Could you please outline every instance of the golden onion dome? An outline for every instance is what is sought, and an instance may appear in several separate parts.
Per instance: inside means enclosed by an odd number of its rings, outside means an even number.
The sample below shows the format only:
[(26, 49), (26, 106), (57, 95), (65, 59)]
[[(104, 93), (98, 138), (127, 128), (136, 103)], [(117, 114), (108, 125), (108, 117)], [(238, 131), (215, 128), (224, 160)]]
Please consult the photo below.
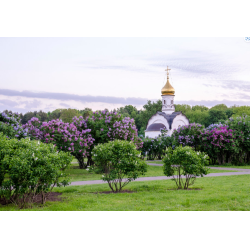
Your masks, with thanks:
[(169, 79), (167, 79), (167, 81), (165, 85), (162, 89), (161, 91), (162, 95), (173, 95), (175, 94), (175, 90), (171, 85), (169, 81)]

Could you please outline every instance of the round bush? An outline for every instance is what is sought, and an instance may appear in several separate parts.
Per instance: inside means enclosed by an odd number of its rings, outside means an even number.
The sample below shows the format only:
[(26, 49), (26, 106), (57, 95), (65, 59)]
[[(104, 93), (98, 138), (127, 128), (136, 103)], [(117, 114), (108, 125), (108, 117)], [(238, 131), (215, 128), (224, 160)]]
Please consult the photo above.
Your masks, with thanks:
[(171, 147), (166, 149), (166, 155), (163, 160), (163, 164), (164, 174), (169, 177), (172, 176), (176, 184), (178, 189), (188, 189), (189, 186), (194, 184), (196, 177), (200, 176), (202, 177), (208, 173), (208, 168), (204, 166), (207, 165), (209, 157), (205, 153), (201, 152), (195, 152), (193, 148), (188, 146), (183, 147), (178, 145), (173, 151)]
[(95, 146), (92, 152), (92, 156), (95, 164), (91, 169), (97, 173), (103, 172), (102, 180), (107, 181), (110, 187), (113, 192), (120, 192), (124, 186), (133, 180), (138, 179), (139, 175), (143, 175), (146, 171), (147, 166), (145, 162), (140, 159), (140, 152), (136, 149), (136, 145), (132, 142), (121, 140), (117, 140)]
[(49, 194), (55, 186), (68, 185), (68, 180), (67, 176), (64, 172), (65, 169), (69, 167), (73, 157), (68, 153), (57, 151), (56, 147), (50, 144), (45, 144), (38, 141), (31, 141), (28, 139), (23, 139), (19, 140), (15, 139), (9, 139), (0, 132), (0, 198), (4, 198), (7, 203), (11, 202), (17, 205), (21, 208), (23, 208), (27, 202), (32, 203), (36, 195), (41, 195), (44, 204)]

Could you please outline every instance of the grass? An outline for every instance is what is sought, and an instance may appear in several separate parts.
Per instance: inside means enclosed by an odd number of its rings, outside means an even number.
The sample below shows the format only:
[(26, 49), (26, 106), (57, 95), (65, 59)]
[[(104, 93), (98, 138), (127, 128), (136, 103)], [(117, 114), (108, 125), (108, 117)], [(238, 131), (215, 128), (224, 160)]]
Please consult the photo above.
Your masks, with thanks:
[[(226, 165), (212, 165), (209, 167), (218, 167), (233, 168), (246, 169), (250, 169), (250, 166), (237, 166), (225, 164)], [(155, 160), (153, 161), (147, 161), (147, 163), (162, 164), (163, 164), (163, 161), (161, 160)]]
[[(70, 176), (70, 181), (72, 182), (79, 181), (96, 180), (100, 180), (101, 178), (101, 174), (89, 173), (91, 172), (84, 170), (86, 169), (79, 169), (78, 165), (76, 162), (74, 165), (73, 163), (70, 169), (66, 171)], [(148, 165), (147, 173), (142, 177), (160, 176), (164, 176), (162, 166), (152, 166)], [(209, 173), (212, 173), (231, 172), (233, 171), (225, 170), (217, 170), (211, 169), (210, 168)]]
[[(242, 175), (240, 176), (206, 177), (197, 179), (193, 188), (198, 188), (202, 190), (171, 190), (175, 188), (175, 183), (170, 180), (139, 182), (132, 182), (125, 188), (135, 192), (133, 193), (117, 193), (103, 194), (97, 192), (109, 191), (108, 184), (78, 186), (74, 186), (63, 188), (55, 188), (53, 191), (62, 192), (63, 201), (52, 202), (48, 202), (43, 206), (34, 204), (32, 208), (23, 210), (56, 211), (70, 211), (140, 211), (227, 211), (239, 210), (246, 211), (250, 210), (250, 175)], [(4, 206), (0, 205), (0, 210), (17, 210), (19, 209), (12, 205)]]
[(250, 166), (240, 166), (226, 165), (214, 165), (210, 167), (220, 167), (224, 168), (222, 167), (229, 168), (233, 168), (246, 169), (250, 169)]

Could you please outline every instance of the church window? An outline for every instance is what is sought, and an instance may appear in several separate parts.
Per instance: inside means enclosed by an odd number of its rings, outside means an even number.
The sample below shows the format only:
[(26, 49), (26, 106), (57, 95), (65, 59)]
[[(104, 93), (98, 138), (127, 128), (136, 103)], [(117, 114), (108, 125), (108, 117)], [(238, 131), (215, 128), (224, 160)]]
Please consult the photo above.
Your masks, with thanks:
[(173, 100), (171, 100), (171, 104), (173, 104)]
[(165, 105), (165, 101), (164, 99), (164, 103)]

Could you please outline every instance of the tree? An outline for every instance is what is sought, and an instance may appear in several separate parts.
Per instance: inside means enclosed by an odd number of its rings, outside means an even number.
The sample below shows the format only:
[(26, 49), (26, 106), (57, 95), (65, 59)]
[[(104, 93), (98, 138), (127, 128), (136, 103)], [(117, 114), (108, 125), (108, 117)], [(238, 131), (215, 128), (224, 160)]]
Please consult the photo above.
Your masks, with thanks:
[(92, 109), (88, 108), (83, 109), (85, 110), (79, 110), (79, 114), (85, 119), (90, 116), (92, 116), (93, 112)]
[(226, 114), (225, 110), (221, 110), (213, 109), (211, 108), (209, 111), (209, 115), (208, 120), (210, 125), (211, 124), (219, 122), (223, 122), (228, 118)]
[(218, 104), (214, 106), (209, 110), (215, 109), (216, 110), (218, 110), (225, 111), (229, 108), (224, 104)]
[(209, 109), (209, 108), (203, 105), (194, 105), (196, 106), (192, 106), (192, 111), (197, 111), (198, 110), (203, 112), (204, 111), (208, 111)]
[(48, 116), (47, 113), (46, 113), (41, 110), (36, 114), (37, 119), (38, 117), (40, 121), (43, 122), (48, 120)]
[(181, 113), (186, 114), (187, 112), (192, 110), (190, 105), (184, 104), (175, 104), (175, 112), (183, 112)]
[(35, 112), (28, 112), (24, 114), (22, 120), (22, 124), (26, 124), (31, 118), (35, 116), (34, 113)]
[(232, 118), (241, 117), (244, 115), (246, 115), (250, 116), (250, 106), (241, 106), (239, 107), (233, 107), (231, 108), (233, 112), (232, 116), (234, 117)]
[(63, 109), (57, 109), (51, 112), (48, 112), (48, 120), (50, 121), (51, 120), (55, 120), (60, 118), (61, 114)]
[(71, 108), (67, 109), (63, 109), (60, 116), (60, 119), (62, 119), (62, 121), (66, 123), (70, 123), (73, 122), (73, 117), (77, 116), (77, 117), (79, 116), (79, 112), (75, 109), (70, 109)]
[(184, 115), (186, 115), (190, 122), (191, 123), (197, 123), (201, 124), (205, 126), (208, 126), (210, 124), (208, 118), (209, 120), (209, 111), (202, 111), (198, 109), (197, 109), (193, 111), (189, 111)]

